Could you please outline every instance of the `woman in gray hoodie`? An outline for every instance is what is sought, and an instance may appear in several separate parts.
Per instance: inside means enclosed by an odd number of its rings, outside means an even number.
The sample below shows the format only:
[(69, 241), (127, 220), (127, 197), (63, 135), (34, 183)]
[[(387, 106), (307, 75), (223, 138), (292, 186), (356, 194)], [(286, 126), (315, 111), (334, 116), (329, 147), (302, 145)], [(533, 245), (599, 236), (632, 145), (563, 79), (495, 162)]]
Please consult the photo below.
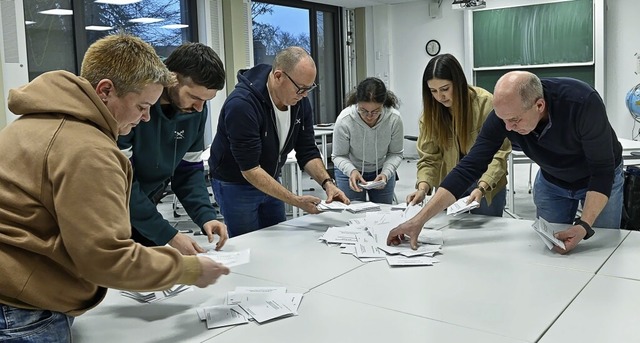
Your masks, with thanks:
[[(360, 82), (356, 89), (347, 96), (347, 106), (339, 115), (334, 126), (332, 159), (335, 166), (335, 176), (338, 187), (352, 200), (367, 201), (367, 194), (371, 202), (391, 204), (393, 200), (396, 177), (396, 171), (403, 158), (403, 125), (398, 109), (399, 103), (397, 98), (392, 92), (387, 90), (383, 81), (377, 78), (371, 77)], [(364, 185), (370, 182), (376, 182), (380, 184), (373, 189)]]

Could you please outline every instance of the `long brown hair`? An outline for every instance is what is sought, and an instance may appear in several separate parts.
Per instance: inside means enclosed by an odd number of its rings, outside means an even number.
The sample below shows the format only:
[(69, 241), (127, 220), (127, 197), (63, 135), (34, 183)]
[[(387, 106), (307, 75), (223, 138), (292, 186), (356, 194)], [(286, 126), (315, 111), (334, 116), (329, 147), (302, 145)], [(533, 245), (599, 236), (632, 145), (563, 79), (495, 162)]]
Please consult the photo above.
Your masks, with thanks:
[[(471, 142), (470, 132), (473, 117), (470, 98), (475, 97), (475, 92), (468, 84), (461, 66), (457, 59), (452, 54), (442, 54), (431, 59), (424, 70), (422, 82), (423, 115), (423, 124), (426, 130), (426, 135), (432, 138), (442, 148), (450, 148), (451, 138), (456, 138), (460, 146), (460, 151), (464, 154), (468, 153), (467, 148)], [(431, 93), (427, 82), (435, 78), (452, 81), (452, 105), (450, 110), (435, 99)]]

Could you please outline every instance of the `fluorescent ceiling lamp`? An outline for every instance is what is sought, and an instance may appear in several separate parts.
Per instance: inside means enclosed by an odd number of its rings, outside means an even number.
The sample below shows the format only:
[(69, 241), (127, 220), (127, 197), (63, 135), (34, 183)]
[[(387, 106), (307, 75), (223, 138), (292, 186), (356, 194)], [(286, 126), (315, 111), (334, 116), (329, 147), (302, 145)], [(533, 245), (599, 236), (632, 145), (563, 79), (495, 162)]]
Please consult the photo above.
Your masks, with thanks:
[(144, 18), (140, 18), (130, 19), (129, 22), (137, 23), (141, 23), (146, 24), (159, 22), (164, 20), (165, 19), (155, 18), (148, 18), (142, 17)]
[(117, 5), (124, 5), (136, 3), (141, 1), (143, 0), (96, 0), (95, 3), (99, 3)]
[(32, 25), (37, 23), (34, 21), (27, 20), (26, 22), (25, 20), (25, 25)]
[(106, 31), (111, 30), (115, 27), (105, 26), (100, 26), (92, 25), (90, 26), (86, 26), (85, 29), (91, 31)]
[(189, 25), (183, 24), (169, 24), (167, 25), (161, 26), (161, 28), (170, 29), (180, 29), (184, 28), (189, 27)]
[(39, 11), (39, 13), (47, 15), (73, 15), (73, 11), (72, 10), (62, 9), (49, 9), (51, 10)]

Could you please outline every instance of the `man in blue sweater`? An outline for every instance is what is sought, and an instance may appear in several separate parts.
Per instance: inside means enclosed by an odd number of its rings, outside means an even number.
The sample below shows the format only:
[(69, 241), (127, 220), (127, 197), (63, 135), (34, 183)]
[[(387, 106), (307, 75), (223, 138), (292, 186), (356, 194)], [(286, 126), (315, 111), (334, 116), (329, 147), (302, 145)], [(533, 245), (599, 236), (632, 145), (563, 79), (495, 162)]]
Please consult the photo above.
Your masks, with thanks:
[(167, 68), (176, 74), (177, 84), (172, 87), (165, 88), (159, 101), (150, 108), (150, 121), (141, 123), (132, 129), (131, 134), (119, 137), (118, 146), (131, 160), (134, 172), (130, 204), (130, 216), (132, 227), (132, 238), (143, 245), (152, 246), (168, 244), (177, 249), (183, 254), (193, 255), (205, 251), (192, 238), (177, 231), (157, 210), (156, 205), (159, 197), (170, 181), (172, 191), (176, 194), (187, 213), (208, 237), (209, 242), (213, 242), (215, 233), (221, 237), (216, 246), (217, 250), (223, 246), (228, 237), (226, 225), (216, 220), (216, 212), (209, 198), (201, 155), (204, 149), (204, 134), (207, 116), (206, 101), (214, 98), (218, 90), (224, 88), (225, 74), (221, 60), (211, 48), (201, 43), (186, 43), (175, 49), (165, 61)]
[(349, 203), (348, 199), (337, 187), (325, 168), (315, 142), (312, 109), (307, 96), (315, 87), (316, 69), (314, 61), (306, 51), (299, 47), (289, 47), (278, 53), (272, 65), (260, 64), (250, 69), (239, 71), (237, 86), (226, 100), (221, 111), (216, 134), (213, 141), (209, 163), (211, 170), (213, 190), (231, 237), (260, 229), (286, 220), (284, 202), (299, 207), (309, 213), (318, 213), (317, 205), (321, 200), (313, 196), (297, 196), (277, 182), (290, 151), (295, 150), (298, 164), (323, 187), (327, 195), (327, 202), (334, 200)]
[[(398, 244), (404, 234), (410, 235), (412, 248), (417, 248), (417, 237), (424, 223), (454, 202), (483, 172), (505, 137), (522, 148), (523, 152), (540, 166), (534, 185), (534, 200), (538, 216), (550, 222), (572, 224), (569, 228), (556, 234), (557, 238), (565, 242), (566, 250), (554, 246), (556, 252), (565, 253), (573, 249), (581, 240), (590, 238), (594, 233), (592, 226), (607, 228), (619, 228), (622, 211), (622, 189), (623, 183), (622, 148), (608, 120), (604, 104), (597, 92), (584, 82), (568, 78), (546, 78), (541, 80), (533, 74), (521, 71), (506, 73), (496, 84), (494, 94), (494, 109), (487, 118), (475, 144), (467, 156), (449, 173), (432, 199), (419, 214), (391, 231), (387, 240), (388, 244)], [(578, 203), (582, 204), (582, 215), (576, 219)]]

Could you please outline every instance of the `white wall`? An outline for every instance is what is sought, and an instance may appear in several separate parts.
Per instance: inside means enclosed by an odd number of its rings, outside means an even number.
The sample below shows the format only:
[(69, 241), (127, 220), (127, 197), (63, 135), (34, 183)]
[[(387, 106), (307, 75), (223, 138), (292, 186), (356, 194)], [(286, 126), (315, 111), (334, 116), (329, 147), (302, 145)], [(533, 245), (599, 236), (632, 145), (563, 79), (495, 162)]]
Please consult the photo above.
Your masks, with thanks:
[[(450, 53), (457, 57), (463, 65), (469, 82), (473, 80), (470, 74), (471, 66), (464, 65), (468, 60), (469, 50), (465, 44), (465, 28), (464, 11), (452, 9), (449, 1), (443, 1), (441, 8), (442, 13), (441, 17), (434, 19), (429, 18), (428, 7), (429, 1), (422, 0), (389, 6), (390, 54), (390, 87), (402, 100), (401, 112), (405, 126), (405, 134), (417, 136), (421, 102), (421, 80), (423, 71), (430, 58), (424, 50), (424, 46), (429, 39), (437, 39), (442, 45), (441, 53)], [(611, 124), (619, 137), (631, 139), (633, 122), (624, 104), (624, 98), (628, 90), (640, 82), (640, 75), (636, 75), (637, 60), (634, 54), (640, 54), (640, 36), (637, 24), (637, 14), (640, 10), (640, 0), (605, 0), (604, 21), (604, 86), (605, 100)], [(487, 3), (496, 2), (519, 5), (555, 1), (557, 0), (487, 0)], [(416, 156), (415, 144), (405, 141), (405, 156)], [(640, 126), (636, 125), (636, 134)]]
[[(640, 30), (638, 24), (638, 13), (640, 13), (640, 2), (636, 0), (607, 0), (605, 8), (605, 59), (606, 65), (605, 74), (606, 94), (605, 101), (611, 124), (619, 137), (626, 138), (632, 138), (632, 129), (634, 122), (624, 103), (625, 96), (630, 89), (640, 82), (640, 70), (638, 70), (636, 53), (640, 55)], [(640, 125), (636, 124), (635, 129), (637, 135)]]
[[(432, 39), (438, 40), (441, 45), (441, 53), (450, 53), (458, 57), (461, 62), (464, 55), (463, 22), (463, 10), (453, 10), (450, 3), (443, 1), (441, 7), (441, 15), (437, 18), (433, 19), (429, 17), (429, 1), (422, 0), (414, 2), (390, 6), (390, 50), (391, 54), (390, 79), (390, 88), (401, 100), (400, 112), (403, 120), (405, 135), (418, 135), (418, 123), (421, 111), (421, 90), (422, 76), (424, 69), (431, 58), (425, 51), (425, 44)], [(405, 140), (405, 157), (417, 156), (415, 142)]]

